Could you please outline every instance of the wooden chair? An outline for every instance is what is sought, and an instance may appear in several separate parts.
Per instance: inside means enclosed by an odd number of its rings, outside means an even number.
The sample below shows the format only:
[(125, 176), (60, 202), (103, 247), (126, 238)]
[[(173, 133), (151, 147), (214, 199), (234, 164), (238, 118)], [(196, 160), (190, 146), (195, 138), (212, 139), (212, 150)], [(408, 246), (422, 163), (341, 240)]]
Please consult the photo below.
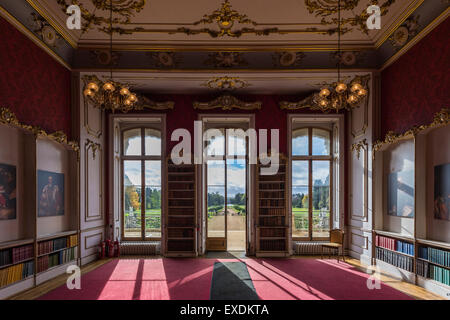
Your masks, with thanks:
[[(321, 252), (321, 256), (323, 260), (323, 249), (326, 248), (333, 250), (337, 250), (337, 259), (339, 263), (339, 250), (341, 250), (341, 255), (343, 259), (344, 263), (345, 262), (344, 251), (344, 246), (343, 248), (344, 242), (344, 232), (338, 229), (334, 229), (330, 231), (330, 241), (331, 242), (322, 244)], [(331, 257), (331, 255), (328, 256)]]

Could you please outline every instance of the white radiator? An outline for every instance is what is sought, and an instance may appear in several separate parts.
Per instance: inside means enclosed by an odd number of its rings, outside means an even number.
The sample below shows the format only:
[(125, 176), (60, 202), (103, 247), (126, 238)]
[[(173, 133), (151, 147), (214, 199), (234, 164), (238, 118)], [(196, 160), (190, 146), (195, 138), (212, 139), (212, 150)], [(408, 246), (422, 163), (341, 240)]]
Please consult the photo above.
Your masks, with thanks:
[[(293, 247), (294, 255), (321, 255), (322, 251), (322, 247), (321, 242), (306, 242), (294, 241), (293, 243)], [(326, 255), (330, 254), (335, 254), (333, 251), (327, 248), (323, 248), (323, 254)]]
[(134, 242), (136, 241), (131, 242), (127, 241), (128, 242), (122, 242), (120, 245), (120, 254), (123, 255), (159, 255), (160, 253), (160, 248), (161, 246), (159, 241), (147, 242)]

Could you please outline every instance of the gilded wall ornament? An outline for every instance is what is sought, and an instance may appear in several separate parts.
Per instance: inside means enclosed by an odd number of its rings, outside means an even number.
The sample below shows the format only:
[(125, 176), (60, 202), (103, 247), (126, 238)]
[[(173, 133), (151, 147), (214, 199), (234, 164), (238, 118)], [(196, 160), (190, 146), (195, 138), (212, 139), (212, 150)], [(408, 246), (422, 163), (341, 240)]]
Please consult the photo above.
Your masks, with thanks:
[(48, 133), (40, 127), (36, 126), (29, 125), (21, 123), (13, 112), (9, 109), (5, 107), (0, 107), (0, 124), (10, 125), (15, 127), (21, 129), (28, 131), (33, 134), (35, 138), (44, 137), (49, 139), (57, 143), (65, 145), (77, 153), (77, 157), (79, 158), (79, 153), (80, 149), (78, 143), (74, 141), (70, 141), (65, 133), (61, 131), (57, 131), (53, 133)]
[(95, 63), (104, 66), (108, 66), (112, 65), (113, 66), (117, 66), (118, 63), (120, 58), (120, 53), (118, 52), (114, 52), (113, 50), (112, 55), (109, 49), (98, 49), (100, 50), (96, 50), (90, 51), (91, 57), (94, 59)]
[[(321, 25), (333, 25), (337, 24), (337, 17), (333, 17), (338, 14), (338, 0), (305, 0), (305, 4), (309, 12), (317, 17), (321, 17)], [(351, 27), (354, 27), (368, 35), (368, 31), (366, 23), (369, 16), (366, 10), (368, 6), (364, 6), (362, 12), (351, 17), (341, 19), (342, 28), (346, 26), (349, 28), (343, 30), (343, 33), (351, 30)], [(381, 16), (385, 16), (388, 12), (390, 6), (395, 3), (395, 0), (371, 0), (369, 4), (378, 5), (381, 11)], [(352, 12), (356, 9), (361, 1), (359, 0), (347, 0), (345, 1), (341, 1), (341, 10)]]
[(352, 144), (351, 148), (352, 152), (356, 151), (356, 155), (358, 160), (360, 159), (361, 150), (363, 149), (367, 149), (368, 146), (367, 139), (364, 139), (358, 142), (359, 143)]
[(422, 131), (432, 128), (436, 128), (448, 125), (450, 122), (450, 109), (444, 107), (442, 110), (435, 114), (432, 122), (426, 125), (414, 126), (408, 130), (402, 133), (398, 134), (392, 131), (388, 132), (383, 140), (378, 140), (374, 142), (372, 147), (374, 152), (375, 157), (375, 152), (380, 150), (383, 146), (395, 143), (404, 138), (410, 137), (414, 137)]
[(290, 52), (277, 52), (272, 55), (274, 67), (299, 67), (305, 55), (303, 52), (294, 52), (288, 51)]
[(238, 52), (216, 52), (214, 53), (210, 53), (207, 60), (203, 63), (206, 65), (212, 66), (216, 68), (222, 68), (220, 67), (227, 68), (245, 66), (249, 63), (243, 58), (243, 54)]
[(230, 90), (241, 89), (250, 86), (250, 84), (244, 80), (243, 80), (238, 77), (231, 77), (225, 76), (223, 77), (216, 77), (209, 80), (204, 83), (203, 86), (205, 86), (211, 89)]
[(85, 146), (86, 151), (89, 151), (87, 150), (92, 149), (92, 154), (93, 160), (95, 160), (97, 151), (101, 151), (102, 149), (100, 144), (93, 141), (89, 139), (86, 139)]
[(170, 110), (174, 109), (174, 102), (172, 101), (160, 102), (156, 102), (142, 95), (138, 95), (139, 99), (138, 103), (136, 105), (136, 110), (152, 109), (153, 110)]
[(244, 110), (250, 110), (261, 109), (262, 103), (260, 102), (244, 102), (230, 95), (225, 95), (208, 102), (194, 102), (193, 105), (194, 109), (206, 110), (217, 109), (219, 108), (225, 111), (235, 109), (233, 108)]
[(180, 64), (182, 60), (181, 56), (177, 54), (174, 52), (149, 52), (147, 55), (149, 56), (155, 66), (159, 68), (172, 68), (176, 67)]
[(359, 63), (363, 60), (365, 55), (363, 52), (357, 51), (343, 51), (345, 52), (337, 53), (339, 52), (334, 52), (330, 54), (332, 60), (337, 61), (338, 63), (340, 59), (341, 64), (345, 65), (346, 66), (353, 66)]
[(33, 31), (40, 36), (44, 43), (52, 47), (56, 47), (59, 45), (59, 41), (63, 38), (56, 31), (44, 18), (37, 14), (33, 12), (31, 14), (31, 18), (33, 27)]
[(420, 18), (419, 14), (418, 16), (412, 16), (407, 19), (401, 26), (399, 26), (389, 38), (389, 42), (390, 41), (395, 50), (398, 50), (406, 44), (408, 40), (417, 35), (420, 26), (418, 22)]

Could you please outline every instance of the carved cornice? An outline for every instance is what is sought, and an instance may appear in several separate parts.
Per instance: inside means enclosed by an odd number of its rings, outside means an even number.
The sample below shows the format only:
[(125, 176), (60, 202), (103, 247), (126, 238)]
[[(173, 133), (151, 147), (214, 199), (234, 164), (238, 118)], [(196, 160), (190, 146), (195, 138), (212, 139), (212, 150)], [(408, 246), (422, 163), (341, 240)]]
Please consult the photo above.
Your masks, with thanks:
[(215, 109), (220, 108), (223, 110), (231, 110), (235, 108), (243, 110), (250, 110), (261, 109), (262, 103), (258, 101), (256, 102), (244, 102), (230, 95), (224, 95), (220, 97), (208, 102), (194, 102), (193, 105), (194, 109), (207, 110)]
[(359, 143), (352, 144), (351, 148), (352, 152), (356, 151), (356, 154), (358, 161), (360, 158), (361, 149), (367, 149), (368, 146), (367, 139), (364, 139), (358, 142)]
[(222, 77), (216, 77), (209, 80), (204, 83), (203, 86), (205, 86), (211, 89), (230, 90), (246, 88), (247, 87), (251, 85), (247, 82), (248, 81), (243, 80), (238, 77), (231, 77), (226, 76)]
[(159, 110), (170, 110), (174, 109), (174, 102), (172, 101), (160, 102), (156, 102), (144, 96), (140, 95), (138, 95), (138, 102), (135, 107), (135, 110), (142, 110), (146, 109)]
[(31, 132), (36, 138), (41, 137), (47, 138), (57, 143), (62, 144), (68, 147), (77, 153), (78, 157), (80, 149), (78, 143), (74, 141), (70, 141), (65, 133), (61, 131), (57, 131), (53, 133), (48, 133), (40, 127), (36, 126), (29, 125), (21, 123), (16, 116), (12, 111), (5, 107), (0, 107), (0, 123), (8, 125)]
[(299, 101), (295, 102), (281, 101), (279, 104), (280, 109), (293, 110), (302, 109), (321, 110), (313, 103), (314, 95), (315, 94), (311, 94), (311, 95)]
[(386, 145), (392, 144), (397, 142), (405, 138), (410, 137), (414, 137), (421, 132), (427, 129), (436, 128), (444, 126), (449, 124), (450, 120), (450, 109), (444, 107), (442, 110), (435, 114), (432, 122), (426, 125), (414, 126), (410, 129), (402, 133), (398, 134), (394, 133), (393, 131), (389, 131), (385, 136), (384, 140), (378, 140), (374, 142), (372, 147), (374, 154)]

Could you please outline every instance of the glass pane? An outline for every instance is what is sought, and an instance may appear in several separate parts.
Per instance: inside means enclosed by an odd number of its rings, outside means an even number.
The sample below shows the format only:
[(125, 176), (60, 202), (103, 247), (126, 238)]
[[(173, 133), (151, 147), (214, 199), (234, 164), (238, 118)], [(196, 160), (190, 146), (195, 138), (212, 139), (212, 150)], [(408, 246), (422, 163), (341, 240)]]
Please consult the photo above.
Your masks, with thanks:
[(205, 132), (205, 142), (206, 154), (209, 156), (221, 156), (225, 155), (225, 136), (223, 135), (223, 131), (218, 129), (210, 129)]
[[(389, 162), (386, 166), (389, 168), (387, 193), (388, 215), (403, 217), (414, 217), (414, 158), (415, 154), (414, 149), (414, 144), (413, 140), (406, 140), (394, 145), (390, 148), (391, 152), (385, 154)], [(436, 198), (435, 207), (436, 212), (445, 212), (445, 198), (440, 198)], [(439, 194), (438, 185), (435, 183), (435, 195)], [(446, 198), (450, 200), (450, 194)]]
[(124, 161), (124, 237), (141, 237), (141, 161)]
[(320, 129), (314, 129), (313, 127), (312, 132), (312, 155), (330, 155), (330, 132), (326, 130)]
[(312, 191), (313, 221), (313, 237), (329, 237), (330, 223), (330, 161), (313, 161), (312, 166), (312, 175), (313, 187)]
[(146, 190), (145, 201), (145, 237), (161, 238), (161, 166), (161, 161), (145, 161), (145, 186)]
[(245, 245), (246, 209), (246, 159), (240, 159), (234, 160), (227, 160), (227, 250), (245, 250)]
[(292, 155), (297, 156), (308, 155), (309, 153), (308, 132), (308, 128), (304, 128), (302, 129), (298, 129), (293, 131), (292, 140)]
[(161, 154), (161, 133), (159, 130), (151, 129), (145, 129), (145, 155), (154, 156), (160, 156)]
[[(234, 135), (229, 135), (228, 138), (228, 155), (233, 156), (244, 156), (246, 153), (246, 140), (245, 135), (241, 135), (238, 134)], [(236, 132), (239, 133), (239, 131)]]
[(224, 180), (225, 174), (225, 168), (224, 161), (208, 161), (207, 166), (207, 196), (208, 218), (207, 224), (208, 233), (207, 237), (225, 237), (225, 184)]
[(141, 129), (137, 128), (139, 129), (134, 129), (128, 130), (123, 133), (124, 145), (124, 155), (141, 155)]
[(308, 184), (309, 166), (308, 161), (292, 161), (292, 214), (293, 220), (292, 224), (293, 228), (292, 233), (292, 237), (309, 237), (309, 215), (308, 211), (309, 205), (309, 193)]

